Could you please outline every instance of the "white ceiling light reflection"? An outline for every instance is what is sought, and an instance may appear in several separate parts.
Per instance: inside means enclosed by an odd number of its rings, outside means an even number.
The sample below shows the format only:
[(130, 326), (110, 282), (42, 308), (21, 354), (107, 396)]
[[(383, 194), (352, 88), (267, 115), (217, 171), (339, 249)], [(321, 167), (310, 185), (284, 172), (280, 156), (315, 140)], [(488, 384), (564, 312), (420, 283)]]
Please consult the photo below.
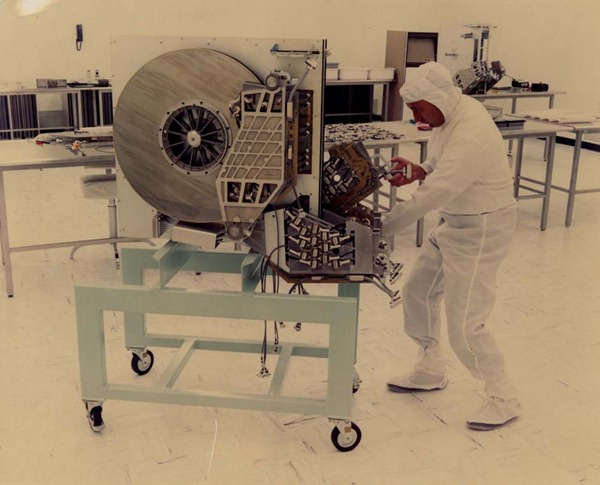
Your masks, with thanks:
[(18, 0), (16, 3), (15, 8), (19, 16), (26, 16), (34, 14), (39, 13), (51, 6), (60, 0)]

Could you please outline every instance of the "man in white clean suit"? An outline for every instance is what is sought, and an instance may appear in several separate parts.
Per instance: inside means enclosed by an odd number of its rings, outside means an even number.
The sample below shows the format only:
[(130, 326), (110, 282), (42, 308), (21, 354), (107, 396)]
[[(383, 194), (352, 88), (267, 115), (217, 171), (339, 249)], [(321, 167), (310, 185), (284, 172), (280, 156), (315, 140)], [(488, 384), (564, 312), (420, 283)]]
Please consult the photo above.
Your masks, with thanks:
[[(397, 187), (419, 180), (424, 181), (408, 200), (395, 205), (383, 221), (383, 236), (388, 238), (434, 209), (440, 210), (439, 224), (431, 231), (403, 287), (404, 331), (419, 345), (419, 357), (413, 371), (407, 375), (389, 380), (388, 389), (397, 392), (430, 391), (447, 387), (445, 363), (440, 348), (440, 303), (444, 298), (450, 346), (475, 378), (484, 380), (486, 397), (484, 405), (467, 418), (467, 426), (479, 430), (495, 429), (513, 421), (518, 417), (520, 408), (515, 389), (505, 371), (503, 354), (486, 323), (495, 303), (496, 277), (499, 266), (508, 254), (516, 223), (516, 202), (512, 194), (512, 180), (503, 140), (491, 117), (481, 103), (461, 93), (460, 89), (454, 86), (450, 72), (441, 64), (430, 62), (419, 67), (412, 79), (401, 88), (400, 93), (413, 113), (416, 123), (428, 123), (433, 129), (428, 146), (428, 158), (421, 166), (401, 157), (393, 159), (395, 175), (389, 182)], [(409, 177), (405, 168), (408, 164), (412, 170)]]

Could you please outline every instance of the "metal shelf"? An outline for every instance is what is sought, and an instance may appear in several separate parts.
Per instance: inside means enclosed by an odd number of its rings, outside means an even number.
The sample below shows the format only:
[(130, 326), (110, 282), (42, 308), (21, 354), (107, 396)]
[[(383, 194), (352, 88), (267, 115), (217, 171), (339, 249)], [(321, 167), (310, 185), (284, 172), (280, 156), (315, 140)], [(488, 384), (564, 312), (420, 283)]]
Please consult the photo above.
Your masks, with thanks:
[(374, 83), (365, 81), (354, 82), (342, 81), (328, 81), (325, 90), (325, 100), (324, 123), (355, 122), (369, 122), (373, 121), (373, 105)]
[[(24, 89), (0, 92), (0, 140), (21, 139), (33, 138), (39, 134), (49, 132), (80, 129), (85, 127), (111, 125), (113, 112), (112, 99), (112, 89), (108, 87), (91, 87), (68, 88)], [(61, 110), (40, 110), (40, 96), (60, 96)]]

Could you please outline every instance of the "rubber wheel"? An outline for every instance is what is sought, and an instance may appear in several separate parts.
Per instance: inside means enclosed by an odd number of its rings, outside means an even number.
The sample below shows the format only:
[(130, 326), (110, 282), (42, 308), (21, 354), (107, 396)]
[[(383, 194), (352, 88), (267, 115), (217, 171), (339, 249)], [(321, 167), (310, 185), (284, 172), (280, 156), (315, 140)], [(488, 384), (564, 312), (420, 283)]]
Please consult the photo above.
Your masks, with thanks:
[(361, 440), (362, 434), (360, 428), (353, 422), (351, 422), (352, 434), (352, 439), (348, 442), (342, 442), (341, 438), (341, 434), (340, 430), (336, 427), (332, 428), (331, 437), (332, 442), (336, 449), (342, 452), (346, 452), (351, 451), (357, 447)]
[(133, 371), (139, 375), (144, 375), (148, 373), (152, 369), (154, 362), (154, 355), (150, 350), (146, 350), (147, 358), (143, 360), (136, 354), (132, 354), (132, 358), (131, 365)]
[(104, 424), (102, 416), (102, 406), (94, 406), (88, 413), (88, 421), (91, 428), (94, 432), (99, 432), (104, 428)]

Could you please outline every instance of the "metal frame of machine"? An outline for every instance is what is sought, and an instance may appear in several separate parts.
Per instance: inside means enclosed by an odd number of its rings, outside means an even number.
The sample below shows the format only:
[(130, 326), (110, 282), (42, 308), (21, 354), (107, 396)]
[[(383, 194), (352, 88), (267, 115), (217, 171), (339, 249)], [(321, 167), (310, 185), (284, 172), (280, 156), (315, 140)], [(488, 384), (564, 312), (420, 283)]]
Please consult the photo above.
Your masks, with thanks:
[[(259, 293), (255, 289), (259, 281), (259, 269), (262, 259), (258, 254), (199, 251), (195, 247), (178, 243), (168, 243), (162, 250), (124, 248), (122, 257), (123, 285), (106, 287), (92, 286), (76, 286), (76, 300), (82, 394), (92, 429), (99, 431), (105, 426), (102, 414), (104, 400), (111, 399), (324, 415), (334, 421), (331, 440), (340, 451), (349, 451), (359, 444), (361, 433), (357, 425), (351, 421), (352, 394), (359, 386), (358, 376), (353, 370), (355, 358), (358, 321), (359, 285), (350, 283), (338, 284), (338, 297)], [(260, 354), (263, 344), (261, 340), (211, 339), (177, 335), (148, 334), (146, 330), (146, 313), (255, 320), (270, 319), (327, 325), (329, 329), (328, 346), (290, 343), (268, 344), (268, 352), (279, 357), (267, 394), (174, 389), (174, 385), (194, 351), (242, 352)], [(155, 359), (148, 347), (173, 347), (179, 350), (154, 386), (113, 384), (107, 381), (103, 311), (124, 312), (125, 346), (132, 351), (132, 368), (141, 376), (150, 371)], [(282, 396), (281, 391), (289, 362), (295, 356), (328, 359), (328, 385), (326, 399)], [(185, 288), (166, 287), (170, 280), (180, 270), (207, 273), (213, 272), (241, 275), (241, 291), (189, 291)], [(160, 283), (156, 286), (144, 285), (144, 272), (152, 269), (159, 269)]]

